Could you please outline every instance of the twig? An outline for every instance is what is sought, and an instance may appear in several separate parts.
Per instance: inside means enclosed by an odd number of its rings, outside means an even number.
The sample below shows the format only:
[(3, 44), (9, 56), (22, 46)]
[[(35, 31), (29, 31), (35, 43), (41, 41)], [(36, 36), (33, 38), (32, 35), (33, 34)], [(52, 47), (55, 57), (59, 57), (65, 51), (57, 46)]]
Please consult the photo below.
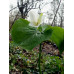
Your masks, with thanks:
[(18, 15), (19, 11), (18, 12), (14, 20), (9, 29), (9, 32), (11, 30), (12, 26), (14, 23)]
[(10, 12), (18, 7), (15, 7), (10, 10), (8, 11)]
[(51, 25), (52, 27), (53, 24), (58, 11), (61, 3), (61, 0), (60, 1), (55, 14)]

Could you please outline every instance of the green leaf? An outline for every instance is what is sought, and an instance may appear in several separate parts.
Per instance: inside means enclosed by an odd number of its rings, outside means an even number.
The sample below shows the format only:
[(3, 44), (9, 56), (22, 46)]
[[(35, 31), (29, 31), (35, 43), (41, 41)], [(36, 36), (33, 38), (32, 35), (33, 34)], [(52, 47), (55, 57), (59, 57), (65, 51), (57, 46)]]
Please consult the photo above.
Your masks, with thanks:
[(53, 30), (52, 35), (50, 39), (51, 40), (56, 44), (61, 54), (64, 50), (64, 29), (59, 27), (52, 27)]
[[(46, 29), (44, 29), (42, 26), (42, 31), (40, 31), (35, 27), (29, 26), (29, 22), (28, 21), (23, 19), (20, 19), (16, 21), (13, 25), (11, 33), (13, 41), (17, 44), (21, 46), (26, 49), (31, 50), (42, 42), (50, 39), (51, 33), (52, 35), (52, 30), (49, 25), (49, 29), (44, 28)], [(47, 26), (48, 26), (48, 25), (47, 24)]]
[[(52, 33), (50, 40), (54, 42), (57, 46), (61, 54), (64, 50), (64, 29), (56, 26), (57, 27), (53, 27), (49, 25), (42, 25), (44, 26), (39, 26), (39, 28), (37, 28), (41, 31), (42, 30), (48, 30), (50, 28), (53, 30)], [(48, 32), (47, 31), (47, 33), (48, 33)]]

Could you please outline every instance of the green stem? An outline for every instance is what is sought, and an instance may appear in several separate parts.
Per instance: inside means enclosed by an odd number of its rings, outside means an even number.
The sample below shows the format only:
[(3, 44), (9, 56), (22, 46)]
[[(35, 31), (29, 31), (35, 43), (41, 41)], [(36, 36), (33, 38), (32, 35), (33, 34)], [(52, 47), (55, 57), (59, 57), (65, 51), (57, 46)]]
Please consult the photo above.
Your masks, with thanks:
[(43, 74), (41, 72), (40, 61), (41, 63), (41, 45), (40, 43), (39, 54), (39, 74)]

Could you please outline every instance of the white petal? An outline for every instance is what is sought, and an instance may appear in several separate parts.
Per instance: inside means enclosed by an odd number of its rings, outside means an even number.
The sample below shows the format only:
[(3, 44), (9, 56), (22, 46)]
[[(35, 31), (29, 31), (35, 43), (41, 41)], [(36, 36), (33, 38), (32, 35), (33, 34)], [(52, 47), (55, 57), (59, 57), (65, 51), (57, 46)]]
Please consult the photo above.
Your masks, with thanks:
[(42, 12), (39, 16), (38, 20), (38, 24), (41, 24), (42, 20), (43, 13)]
[(41, 21), (41, 23), (43, 23), (45, 19), (45, 15), (43, 15)]
[(30, 19), (30, 22), (34, 23), (32, 24), (37, 23), (39, 17), (39, 13), (38, 15), (37, 11), (34, 10), (30, 10), (28, 14)]

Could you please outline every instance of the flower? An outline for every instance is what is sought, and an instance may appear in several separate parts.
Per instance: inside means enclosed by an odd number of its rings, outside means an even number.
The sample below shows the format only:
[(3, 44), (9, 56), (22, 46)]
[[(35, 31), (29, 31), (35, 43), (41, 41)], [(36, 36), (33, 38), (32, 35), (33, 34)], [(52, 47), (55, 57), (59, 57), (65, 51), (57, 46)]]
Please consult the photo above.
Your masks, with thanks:
[(29, 16), (29, 21), (31, 22), (30, 25), (31, 26), (37, 27), (42, 23), (42, 19), (43, 13), (40, 14), (40, 15), (36, 12), (38, 11), (32, 10), (30, 10), (28, 14)]
[(26, 62), (29, 64), (31, 62), (28, 58)]

